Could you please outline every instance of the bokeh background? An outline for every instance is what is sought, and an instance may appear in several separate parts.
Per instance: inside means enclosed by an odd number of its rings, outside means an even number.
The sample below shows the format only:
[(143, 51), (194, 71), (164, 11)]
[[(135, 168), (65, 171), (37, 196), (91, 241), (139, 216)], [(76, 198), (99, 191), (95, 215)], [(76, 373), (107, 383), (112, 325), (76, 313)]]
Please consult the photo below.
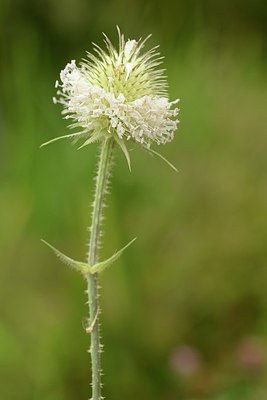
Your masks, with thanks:
[(87, 352), (89, 337), (84, 332), (83, 319), (87, 314), (84, 291), (85, 285), (81, 278), (61, 264), (39, 239), (43, 237), (71, 256), (80, 259), (85, 256), (96, 158), (98, 150), (95, 144), (79, 152), (65, 140), (40, 150), (41, 143), (53, 137), (67, 133), (66, 122), (60, 116), (60, 106), (53, 105), (54, 83), (65, 64), (72, 59), (80, 60), (91, 47), (91, 41), (101, 43), (103, 30), (116, 43), (116, 23), (129, 38), (144, 37), (152, 32), (149, 46), (160, 44), (168, 73), (171, 99), (181, 97), (181, 123), (175, 140), (160, 151), (180, 169), (176, 174), (159, 160), (138, 149), (132, 152), (132, 174), (118, 151), (106, 221), (103, 257), (107, 256), (137, 235), (138, 240), (102, 278), (102, 328), (105, 351), (103, 357), (105, 395), (107, 399), (148, 400), (267, 400), (267, 394), (267, 201), (267, 141), (266, 137), (267, 67), (267, 3), (263, 0), (164, 0), (109, 0), (0, 0), (1, 75), (0, 142), (0, 388), (2, 400), (60, 400), (87, 399), (89, 395), (90, 367)]

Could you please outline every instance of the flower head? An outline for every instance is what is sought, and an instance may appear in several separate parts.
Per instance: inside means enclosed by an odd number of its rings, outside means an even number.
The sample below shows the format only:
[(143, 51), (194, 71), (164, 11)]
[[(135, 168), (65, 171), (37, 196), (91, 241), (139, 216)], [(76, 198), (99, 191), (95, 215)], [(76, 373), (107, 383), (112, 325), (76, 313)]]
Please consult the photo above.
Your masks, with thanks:
[(115, 49), (109, 39), (104, 35), (106, 47), (105, 51), (98, 46), (94, 44), (95, 54), (87, 53), (87, 57), (78, 67), (74, 60), (67, 64), (65, 69), (61, 71), (60, 77), (61, 83), (56, 82), (58, 98), (54, 98), (54, 102), (62, 104), (64, 108), (62, 112), (66, 119), (72, 119), (71, 128), (78, 128), (79, 132), (63, 137), (78, 137), (86, 138), (83, 146), (108, 136), (113, 136), (123, 149), (125, 149), (124, 139), (136, 142), (149, 149), (152, 143), (164, 144), (172, 140), (178, 124), (177, 116), (179, 111), (175, 105), (179, 100), (170, 102), (167, 93), (167, 84), (163, 69), (156, 69), (163, 62), (157, 51), (158, 46), (153, 48), (146, 52), (141, 52), (147, 39), (141, 41), (129, 40), (125, 41), (124, 36), (118, 29), (119, 37), (119, 50)]

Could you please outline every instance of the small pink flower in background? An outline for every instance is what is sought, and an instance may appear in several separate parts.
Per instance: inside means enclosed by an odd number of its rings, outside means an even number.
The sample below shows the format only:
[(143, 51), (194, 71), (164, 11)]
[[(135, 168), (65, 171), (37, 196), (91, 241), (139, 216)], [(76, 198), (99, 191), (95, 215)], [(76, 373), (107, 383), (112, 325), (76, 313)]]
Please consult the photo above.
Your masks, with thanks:
[(256, 373), (261, 371), (266, 365), (266, 349), (262, 342), (261, 342), (259, 338), (255, 337), (245, 337), (239, 344), (237, 352), (239, 362), (241, 366), (249, 372)]
[(187, 345), (183, 345), (175, 349), (170, 358), (170, 363), (172, 370), (176, 373), (186, 376), (190, 376), (195, 374), (199, 369), (201, 362), (201, 358), (200, 354), (197, 349), (191, 346)]

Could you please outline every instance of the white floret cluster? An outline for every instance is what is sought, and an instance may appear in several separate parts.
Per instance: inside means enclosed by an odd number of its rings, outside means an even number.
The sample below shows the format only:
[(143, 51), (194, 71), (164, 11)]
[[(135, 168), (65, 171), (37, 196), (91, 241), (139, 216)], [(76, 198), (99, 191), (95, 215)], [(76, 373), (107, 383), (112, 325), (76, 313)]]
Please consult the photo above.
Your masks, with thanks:
[(146, 52), (142, 52), (145, 41), (125, 40), (119, 29), (119, 50), (115, 49), (109, 39), (105, 36), (106, 51), (94, 44), (95, 54), (87, 53), (88, 58), (78, 66), (74, 60), (67, 64), (60, 74), (60, 82), (56, 82), (57, 96), (53, 102), (63, 104), (63, 114), (66, 119), (71, 119), (70, 128), (78, 129), (78, 132), (57, 138), (45, 143), (46, 144), (65, 137), (85, 139), (84, 145), (112, 136), (125, 151), (125, 140), (138, 143), (149, 149), (152, 143), (163, 144), (170, 142), (173, 138), (179, 122), (177, 118), (179, 111), (177, 104), (179, 100), (169, 101), (167, 91), (167, 85), (164, 70), (157, 67), (163, 62), (155, 47)]
[[(103, 136), (108, 134), (115, 135), (120, 139), (133, 140), (145, 146), (149, 147), (152, 141), (158, 144), (165, 144), (173, 139), (174, 132), (177, 128), (178, 121), (174, 118), (178, 115), (178, 109), (171, 107), (179, 101), (170, 102), (164, 97), (145, 95), (135, 100), (128, 102), (123, 93), (119, 93), (116, 97), (114, 91), (107, 91), (99, 86), (90, 84), (86, 78), (86, 73), (82, 68), (78, 68), (74, 60), (67, 65), (60, 75), (61, 81), (60, 98), (53, 100), (64, 105), (63, 113), (67, 119), (70, 118), (74, 120), (73, 128), (78, 126), (82, 128), (81, 135), (91, 134), (90, 132), (98, 137)], [(58, 82), (55, 86), (59, 86)]]

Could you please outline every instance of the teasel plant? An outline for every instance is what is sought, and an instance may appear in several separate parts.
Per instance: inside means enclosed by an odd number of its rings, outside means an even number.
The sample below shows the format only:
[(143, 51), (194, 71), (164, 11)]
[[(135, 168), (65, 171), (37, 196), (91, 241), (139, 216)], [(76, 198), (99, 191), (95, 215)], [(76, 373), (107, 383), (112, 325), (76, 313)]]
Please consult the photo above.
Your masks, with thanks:
[(77, 261), (64, 254), (46, 241), (42, 241), (57, 255), (61, 261), (81, 274), (86, 279), (89, 311), (88, 323), (85, 331), (91, 335), (90, 343), (92, 396), (91, 400), (102, 400), (102, 383), (100, 327), (99, 319), (100, 313), (99, 294), (99, 275), (117, 260), (128, 246), (134, 242), (135, 238), (106, 260), (100, 261), (99, 255), (105, 198), (110, 184), (114, 153), (117, 147), (123, 152), (130, 171), (131, 165), (129, 146), (135, 145), (160, 158), (176, 171), (175, 167), (159, 153), (152, 148), (153, 144), (165, 144), (171, 141), (179, 123), (178, 118), (179, 111), (177, 104), (179, 100), (169, 101), (167, 90), (167, 83), (164, 69), (159, 68), (164, 58), (160, 56), (157, 46), (145, 52), (143, 48), (150, 35), (144, 40), (126, 40), (117, 26), (119, 41), (118, 50), (104, 33), (105, 50), (93, 43), (94, 53), (87, 53), (87, 57), (77, 66), (74, 59), (60, 72), (60, 81), (56, 81), (57, 95), (52, 101), (63, 106), (62, 114), (64, 118), (71, 121), (69, 127), (75, 129), (75, 133), (57, 137), (41, 145), (42, 147), (62, 139), (70, 139), (75, 143), (80, 141), (79, 149), (95, 142), (99, 143), (100, 149), (92, 209), (90, 232), (87, 261)]

